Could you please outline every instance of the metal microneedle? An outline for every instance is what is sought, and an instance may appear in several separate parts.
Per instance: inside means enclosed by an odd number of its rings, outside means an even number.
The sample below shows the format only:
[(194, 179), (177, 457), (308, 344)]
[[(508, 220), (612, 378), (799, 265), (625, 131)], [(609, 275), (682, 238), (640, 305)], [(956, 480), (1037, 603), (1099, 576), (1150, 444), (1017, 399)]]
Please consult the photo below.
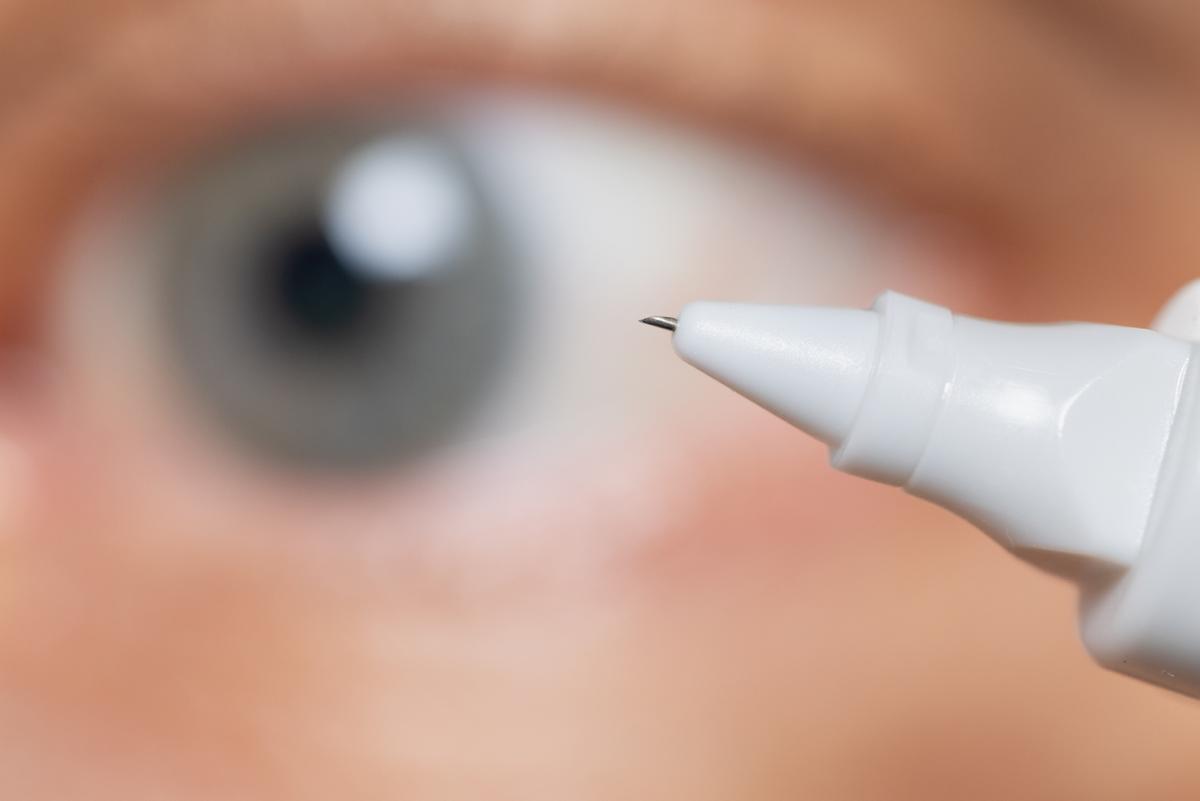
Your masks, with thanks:
[(658, 317), (650, 317), (640, 320), (641, 323), (673, 332), (677, 330), (678, 324), (677, 318), (657, 316)]

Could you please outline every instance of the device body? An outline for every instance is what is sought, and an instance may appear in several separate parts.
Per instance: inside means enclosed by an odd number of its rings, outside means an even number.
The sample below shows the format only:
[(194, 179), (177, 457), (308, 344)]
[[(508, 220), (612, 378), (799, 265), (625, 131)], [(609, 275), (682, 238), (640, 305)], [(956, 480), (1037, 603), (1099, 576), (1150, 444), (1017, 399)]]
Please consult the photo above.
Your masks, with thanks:
[(1195, 344), (1150, 330), (1091, 324), (1012, 325), (953, 315), (946, 309), (888, 292), (868, 311), (710, 303), (692, 304), (681, 314), (673, 342), (683, 359), (829, 444), (837, 469), (897, 486), (960, 514), (1019, 556), (1080, 585), (1083, 640), (1104, 666), (1200, 697), (1200, 358)]

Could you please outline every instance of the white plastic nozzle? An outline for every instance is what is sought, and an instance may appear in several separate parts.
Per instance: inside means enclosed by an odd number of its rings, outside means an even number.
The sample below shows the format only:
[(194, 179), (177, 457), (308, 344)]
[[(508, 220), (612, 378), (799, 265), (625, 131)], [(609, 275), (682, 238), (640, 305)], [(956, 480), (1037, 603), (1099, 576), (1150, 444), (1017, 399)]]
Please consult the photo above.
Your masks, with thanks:
[(1162, 334), (1191, 342), (1200, 342), (1200, 280), (1196, 280), (1181, 288), (1165, 305), (1153, 323), (1153, 329)]
[(1200, 389), (1200, 283), (1181, 291), (1157, 322), (1159, 332), (1102, 325), (1012, 325), (954, 316), (948, 310), (889, 292), (869, 311), (766, 307), (704, 303), (687, 307), (678, 321), (674, 343), (684, 359), (829, 444), (836, 468), (893, 484), (960, 514), (1026, 560), (1076, 581), (1082, 589), (1083, 638), (1093, 656), (1111, 668), (1200, 698)]
[(674, 339), (675, 348), (684, 360), (832, 447), (845, 439), (868, 387), (878, 344), (879, 321), (876, 313), (813, 307), (794, 307), (715, 303), (694, 303), (682, 312)]
[(1190, 353), (1188, 345), (1150, 331), (1102, 325), (1016, 326), (954, 316), (944, 308), (888, 292), (868, 311), (704, 303), (687, 306), (680, 318), (674, 345), (685, 360), (828, 444), (837, 469), (901, 487), (967, 517), (1009, 549), (1049, 569), (1072, 576), (1132, 564), (1140, 547)]

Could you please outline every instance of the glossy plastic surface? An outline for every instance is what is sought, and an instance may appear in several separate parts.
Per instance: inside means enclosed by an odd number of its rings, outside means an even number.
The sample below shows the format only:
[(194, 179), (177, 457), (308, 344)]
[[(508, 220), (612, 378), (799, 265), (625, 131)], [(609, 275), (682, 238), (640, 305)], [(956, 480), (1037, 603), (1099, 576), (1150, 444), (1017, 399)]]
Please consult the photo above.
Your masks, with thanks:
[[(1084, 595), (1084, 639), (1099, 660), (1110, 667), (1200, 696), (1200, 373), (1193, 343), (1155, 331), (1102, 325), (1009, 325), (953, 315), (943, 308), (888, 292), (868, 311), (707, 303), (690, 305), (681, 316), (674, 343), (685, 360), (827, 443), (838, 469), (898, 486), (963, 515), (1020, 557), (1079, 583)], [(1199, 330), (1199, 290), (1176, 302), (1159, 324), (1174, 333)]]

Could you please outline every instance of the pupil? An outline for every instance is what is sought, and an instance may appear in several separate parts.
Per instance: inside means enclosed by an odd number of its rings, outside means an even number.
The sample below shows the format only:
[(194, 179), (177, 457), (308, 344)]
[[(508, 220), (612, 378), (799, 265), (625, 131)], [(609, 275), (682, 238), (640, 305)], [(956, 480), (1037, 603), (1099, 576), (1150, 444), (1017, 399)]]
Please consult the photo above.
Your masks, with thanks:
[(284, 323), (292, 333), (320, 341), (340, 340), (359, 331), (367, 319), (374, 287), (336, 253), (319, 226), (312, 225), (302, 231), (280, 250), (275, 260), (271, 292)]

